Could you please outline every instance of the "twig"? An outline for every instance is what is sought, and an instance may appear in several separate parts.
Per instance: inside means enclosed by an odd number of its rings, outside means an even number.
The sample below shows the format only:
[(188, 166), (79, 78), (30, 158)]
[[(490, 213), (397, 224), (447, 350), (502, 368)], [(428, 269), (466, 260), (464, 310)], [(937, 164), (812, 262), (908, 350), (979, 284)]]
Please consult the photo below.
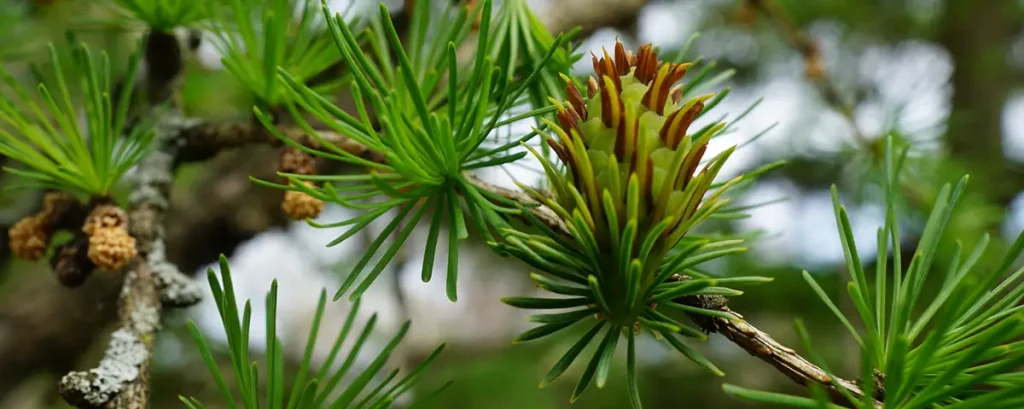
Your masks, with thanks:
[(647, 4), (649, 0), (562, 0), (558, 1), (551, 1), (543, 13), (538, 16), (549, 31), (556, 34), (570, 31), (579, 26), (582, 30), (579, 38), (585, 38), (600, 28), (609, 26), (618, 27), (628, 27), (634, 24), (640, 11)]
[[(707, 332), (719, 333), (752, 355), (770, 364), (780, 372), (801, 385), (820, 384), (838, 401), (844, 397), (839, 388), (843, 388), (856, 398), (863, 398), (864, 392), (853, 382), (837, 378), (837, 383), (833, 383), (826, 372), (798, 354), (793, 350), (780, 344), (764, 332), (751, 325), (726, 306), (727, 301), (722, 297), (722, 302), (712, 305), (702, 299), (680, 299), (683, 303), (702, 308), (715, 308), (735, 315), (737, 320), (728, 320), (719, 318), (703, 319), (695, 317), (694, 322)], [(528, 195), (520, 191), (503, 188), (484, 181), (471, 174), (466, 175), (472, 184), (504, 198), (523, 204), (533, 216), (553, 230), (565, 234), (569, 234), (565, 225), (555, 212), (534, 200)], [(359, 151), (357, 143), (337, 133), (317, 131), (320, 136), (332, 143)], [(881, 403), (876, 401), (875, 406), (881, 409)], [(686, 277), (675, 277), (680, 280)]]
[(872, 147), (865, 134), (856, 122), (854, 108), (848, 103), (844, 101), (826, 67), (819, 45), (808, 35), (799, 28), (779, 7), (775, 0), (745, 0), (748, 7), (758, 11), (778, 29), (786, 38), (790, 45), (798, 51), (804, 60), (805, 75), (812, 84), (818, 89), (826, 103), (835, 111), (841, 115), (848, 124), (853, 134), (855, 141), (864, 148)]
[[(820, 384), (836, 401), (843, 402), (843, 394), (838, 388), (844, 388), (857, 399), (864, 397), (864, 392), (853, 382), (837, 378), (836, 385), (832, 382), (826, 372), (798, 354), (793, 350), (782, 345), (765, 333), (747, 322), (738, 314), (732, 311), (726, 306), (727, 300), (723, 297), (719, 297), (721, 301), (712, 303), (700, 298), (684, 298), (677, 300), (691, 306), (702, 308), (714, 308), (735, 315), (737, 320), (729, 320), (715, 317), (691, 316), (696, 324), (709, 333), (719, 333), (752, 355), (770, 364), (780, 372), (801, 385)], [(551, 229), (564, 234), (569, 234), (565, 225), (550, 208), (538, 204), (531, 198), (523, 193), (498, 187), (474, 178), (473, 182), (476, 186), (490, 191), (502, 197), (528, 205), (530, 213)], [(687, 278), (679, 275), (673, 279), (682, 280)], [(875, 407), (882, 408), (881, 402), (875, 402)]]
[[(844, 101), (835, 85), (835, 81), (826, 68), (819, 46), (813, 39), (799, 28), (779, 7), (776, 0), (745, 0), (748, 7), (759, 12), (784, 34), (789, 44), (800, 53), (805, 62), (805, 76), (818, 89), (827, 105), (844, 119), (852, 133), (856, 144), (871, 157), (878, 159), (884, 155), (882, 143), (872, 143), (856, 121), (854, 106)], [(904, 193), (915, 207), (927, 211), (931, 205), (921, 184), (902, 179), (898, 182)]]
[[(856, 383), (833, 376), (832, 378), (823, 370), (798, 354), (793, 350), (782, 345), (766, 333), (758, 329), (743, 319), (729, 320), (717, 317), (709, 318), (714, 324), (710, 327), (703, 327), (706, 331), (719, 333), (752, 355), (771, 365), (781, 373), (800, 385), (807, 386), (814, 384), (821, 385), (837, 403), (850, 405), (840, 388), (845, 389), (848, 394), (858, 400), (863, 399), (865, 393)], [(736, 313), (723, 306), (720, 310), (731, 313), (740, 318)], [(883, 407), (881, 402), (875, 401), (873, 406), (879, 409)], [(837, 380), (833, 384), (832, 379)]]
[[(175, 159), (175, 165), (183, 163), (200, 161), (209, 159), (223, 150), (241, 147), (252, 144), (267, 143), (277, 146), (283, 143), (264, 129), (263, 125), (255, 121), (234, 121), (212, 122), (191, 121), (182, 123), (178, 130), (177, 140), (180, 146)], [(363, 155), (369, 152), (367, 148), (346, 137), (329, 130), (317, 130), (317, 134), (324, 139), (356, 155)], [(281, 125), (277, 128), (286, 135), (308, 146), (317, 145), (300, 128), (293, 126)]]
[[(179, 135), (176, 131), (181, 124), (171, 122), (158, 129), (158, 143), (164, 142), (163, 148), (151, 154), (139, 164), (137, 185), (130, 198), (129, 223), (131, 234), (136, 238), (139, 255), (126, 267), (118, 313), (118, 328), (113, 334), (104, 356), (97, 367), (86, 371), (70, 372), (59, 381), (58, 389), (64, 399), (75, 406), (85, 408), (103, 407), (113, 409), (143, 409), (148, 407), (149, 397), (148, 371), (152, 355), (154, 338), (160, 326), (160, 315), (163, 307), (183, 307), (193, 305), (201, 299), (201, 289), (165, 258), (163, 216), (169, 205), (167, 194), (172, 178), (172, 166), (176, 143), (169, 143)], [(172, 115), (167, 121), (176, 121)]]
[[(704, 309), (722, 311), (735, 317), (730, 319), (693, 313), (686, 314), (707, 333), (719, 333), (752, 355), (768, 363), (781, 373), (802, 386), (817, 384), (823, 387), (834, 402), (850, 407), (843, 390), (858, 401), (864, 398), (864, 392), (857, 383), (832, 376), (791, 349), (782, 345), (766, 333), (749, 324), (741, 315), (731, 310), (727, 305), (728, 300), (725, 296), (711, 295), (692, 295), (678, 298), (672, 301), (682, 304)], [(668, 281), (685, 281), (691, 278), (674, 274)], [(875, 400), (874, 406), (880, 409), (883, 404)], [(876, 385), (876, 391), (881, 391), (880, 385)], [(881, 395), (876, 393), (875, 399)]]

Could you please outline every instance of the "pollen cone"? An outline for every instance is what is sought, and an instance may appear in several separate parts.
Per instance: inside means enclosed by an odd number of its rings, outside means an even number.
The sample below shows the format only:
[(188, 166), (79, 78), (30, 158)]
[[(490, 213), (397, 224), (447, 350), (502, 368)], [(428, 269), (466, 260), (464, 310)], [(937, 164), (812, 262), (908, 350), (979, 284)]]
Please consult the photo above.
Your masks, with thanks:
[(82, 230), (88, 237), (88, 258), (99, 268), (112, 271), (120, 269), (137, 255), (135, 239), (129, 234), (127, 213), (122, 209), (113, 205), (99, 205), (94, 208), (87, 219)]

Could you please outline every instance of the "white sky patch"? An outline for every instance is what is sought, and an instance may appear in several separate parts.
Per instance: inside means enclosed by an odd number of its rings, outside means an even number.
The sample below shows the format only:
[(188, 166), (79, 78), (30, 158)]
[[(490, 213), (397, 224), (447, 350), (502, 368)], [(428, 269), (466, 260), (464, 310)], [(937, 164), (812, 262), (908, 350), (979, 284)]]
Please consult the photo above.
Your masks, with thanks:
[(1012, 96), (1004, 107), (1002, 119), (1004, 156), (1015, 161), (1024, 161), (1024, 93), (1018, 92)]
[(699, 22), (703, 15), (701, 8), (696, 4), (688, 2), (685, 3), (652, 3), (643, 9), (639, 15), (638, 32), (639, 41), (643, 43), (653, 43), (663, 48), (674, 49), (681, 46), (689, 37)]
[[(774, 179), (759, 183), (741, 201), (741, 205), (752, 205), (786, 197), (786, 201), (752, 209), (748, 212), (752, 217), (738, 221), (741, 230), (762, 230), (767, 237), (752, 243), (751, 251), (759, 261), (771, 265), (786, 265), (794, 263), (808, 269), (826, 269), (845, 262), (830, 195), (827, 191), (804, 193), (790, 182)], [(884, 222), (884, 210), (881, 206), (847, 205), (853, 234), (862, 260), (873, 258), (877, 250), (876, 229)]]

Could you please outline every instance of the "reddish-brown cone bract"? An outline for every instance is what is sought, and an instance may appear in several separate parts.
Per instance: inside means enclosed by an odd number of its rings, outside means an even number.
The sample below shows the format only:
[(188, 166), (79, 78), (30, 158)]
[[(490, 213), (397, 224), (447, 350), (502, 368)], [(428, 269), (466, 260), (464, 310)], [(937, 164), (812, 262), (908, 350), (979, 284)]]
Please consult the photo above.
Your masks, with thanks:
[[(639, 117), (628, 112), (622, 98), (622, 77), (631, 74), (639, 82), (649, 87), (640, 101), (644, 108), (663, 116), (670, 97), (676, 106), (682, 102), (682, 88), (673, 86), (684, 77), (690, 64), (663, 63), (659, 61), (651, 43), (641, 46), (636, 55), (626, 51), (622, 43), (616, 42), (613, 59), (605, 49), (601, 57), (591, 54), (595, 77), (588, 78), (587, 89), (588, 98), (601, 98), (601, 122), (606, 128), (616, 130), (613, 153), (616, 159), (629, 164), (629, 173), (638, 175), (642, 193), (646, 193), (643, 200), (649, 207), (655, 203), (653, 184), (653, 163), (647, 158), (651, 154), (650, 147), (643, 153), (638, 145), (639, 131)], [(686, 109), (679, 107), (668, 115), (658, 132), (659, 138), (665, 146), (673, 150), (677, 149), (686, 136), (690, 126), (705, 108), (703, 101), (697, 101)], [(581, 123), (590, 119), (584, 98), (575, 84), (567, 79), (566, 93), (569, 104), (558, 104), (557, 117), (559, 126), (571, 139), (574, 133), (582, 137)], [(546, 137), (546, 142), (563, 162), (568, 166), (575, 185), (579, 187), (586, 185), (581, 178), (580, 164), (573, 149), (564, 142)], [(692, 179), (706, 149), (704, 145), (693, 147), (684, 161), (685, 167), (673, 177), (672, 187), (676, 190), (683, 190)], [(596, 197), (581, 191), (585, 197)], [(585, 145), (588, 138), (581, 138)]]

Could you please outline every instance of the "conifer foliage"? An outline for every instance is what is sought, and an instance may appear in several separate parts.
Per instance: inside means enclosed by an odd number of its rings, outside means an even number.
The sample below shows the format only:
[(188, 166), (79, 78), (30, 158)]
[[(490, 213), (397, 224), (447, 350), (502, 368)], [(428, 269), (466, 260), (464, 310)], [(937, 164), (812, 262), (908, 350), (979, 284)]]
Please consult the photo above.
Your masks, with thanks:
[[(369, 351), (378, 316), (362, 320), (361, 301), (419, 227), (427, 231), (421, 281), (433, 280), (435, 260), (443, 257), (447, 298), (458, 302), (459, 250), (466, 239), (485, 241), (496, 254), (524, 262), (544, 297), (510, 294), (500, 302), (536, 312), (529, 320), (537, 324), (512, 341), (527, 342), (555, 335), (576, 337), (539, 383), (549, 385), (578, 361), (583, 367), (569, 400), (576, 401), (591, 384), (604, 388), (615, 367), (616, 354), (625, 351), (626, 392), (634, 409), (642, 407), (637, 351), (640, 336), (662, 342), (711, 375), (728, 376), (693, 346), (717, 331), (747, 350), (767, 337), (727, 306), (729, 299), (750, 291), (772, 291), (767, 277), (709, 274), (703, 264), (747, 250), (746, 237), (717, 229), (709, 220), (741, 217), (750, 208), (731, 205), (765, 173), (783, 165), (777, 162), (726, 178), (724, 168), (741, 145), (726, 146), (721, 139), (749, 112), (711, 114), (730, 91), (722, 85), (732, 72), (715, 73), (715, 63), (688, 57), (688, 45), (670, 59), (649, 43), (632, 50), (620, 43), (591, 57), (593, 72), (578, 76), (570, 69), (579, 60), (577, 32), (549, 33), (524, 0), (484, 0), (433, 7), (429, 1), (407, 1), (401, 25), (386, 6), (333, 10), (326, 0), (111, 0), (104, 3), (118, 24), (166, 40), (182, 29), (206, 32), (222, 56), (221, 63), (253, 103), (245, 119), (260, 141), (283, 145), (277, 178), (251, 180), (263, 188), (285, 190), (282, 208), (291, 217), (338, 233), (325, 250), (365, 232), (377, 220), (383, 225), (337, 288), (320, 292), (297, 373), (286, 373), (278, 317), (278, 280), (266, 292), (265, 362), (252, 359), (252, 303), (239, 304), (226, 256), (206, 277), (226, 335), (226, 370), (219, 350), (192, 321), (187, 327), (225, 406), (232, 408), (387, 408), (407, 400), (422, 402), (445, 388), (423, 391), (413, 386), (444, 348), (443, 344), (409, 370), (385, 372), (412, 324), (406, 321), (363, 366), (358, 358)], [(877, 258), (871, 273), (859, 256), (848, 215), (833, 186), (835, 216), (851, 282), (846, 289), (857, 314), (848, 316), (807, 271), (803, 273), (809, 288), (856, 340), (863, 363), (859, 381), (844, 381), (818, 358), (801, 322), (796, 327), (810, 356), (805, 369), (776, 365), (781, 371), (816, 370), (806, 397), (725, 385), (725, 394), (753, 401), (801, 408), (916, 409), (1018, 408), (1024, 406), (1024, 363), (1021, 274), (1013, 267), (1024, 246), (1021, 235), (993, 270), (977, 271), (989, 237), (967, 251), (958, 241), (948, 265), (936, 265), (940, 241), (968, 179), (941, 188), (911, 260), (903, 260), (896, 203), (907, 151), (884, 138), (885, 223), (877, 230)], [(143, 161), (187, 143), (162, 134), (161, 123), (177, 114), (172, 99), (137, 111), (139, 74), (148, 43), (139, 42), (124, 65), (70, 37), (71, 43), (49, 45), (50, 72), (29, 84), (13, 69), (0, 67), (0, 152), (14, 164), (3, 169), (22, 181), (17, 187), (49, 189), (41, 210), (10, 227), (10, 247), (18, 257), (37, 261), (52, 253), (59, 280), (70, 288), (82, 284), (92, 269), (118, 271), (134, 262), (167, 268), (153, 237), (138, 234), (118, 188)], [(518, 183), (519, 191), (492, 187), (475, 174), (534, 159), (543, 167), (544, 186)], [(333, 301), (348, 311), (324, 361), (314, 357), (322, 321)], [(328, 203), (356, 210), (359, 215), (343, 220), (314, 220)], [(506, 126), (529, 122), (532, 131), (514, 138), (502, 137)], [(72, 232), (73, 240), (56, 248), (53, 238), (60, 229)], [(192, 409), (204, 408), (201, 400), (182, 396), (181, 403)], [(167, 203), (157, 202), (144, 210), (165, 210)], [(160, 292), (174, 284), (157, 277)], [(765, 359), (784, 359), (754, 348)]]

